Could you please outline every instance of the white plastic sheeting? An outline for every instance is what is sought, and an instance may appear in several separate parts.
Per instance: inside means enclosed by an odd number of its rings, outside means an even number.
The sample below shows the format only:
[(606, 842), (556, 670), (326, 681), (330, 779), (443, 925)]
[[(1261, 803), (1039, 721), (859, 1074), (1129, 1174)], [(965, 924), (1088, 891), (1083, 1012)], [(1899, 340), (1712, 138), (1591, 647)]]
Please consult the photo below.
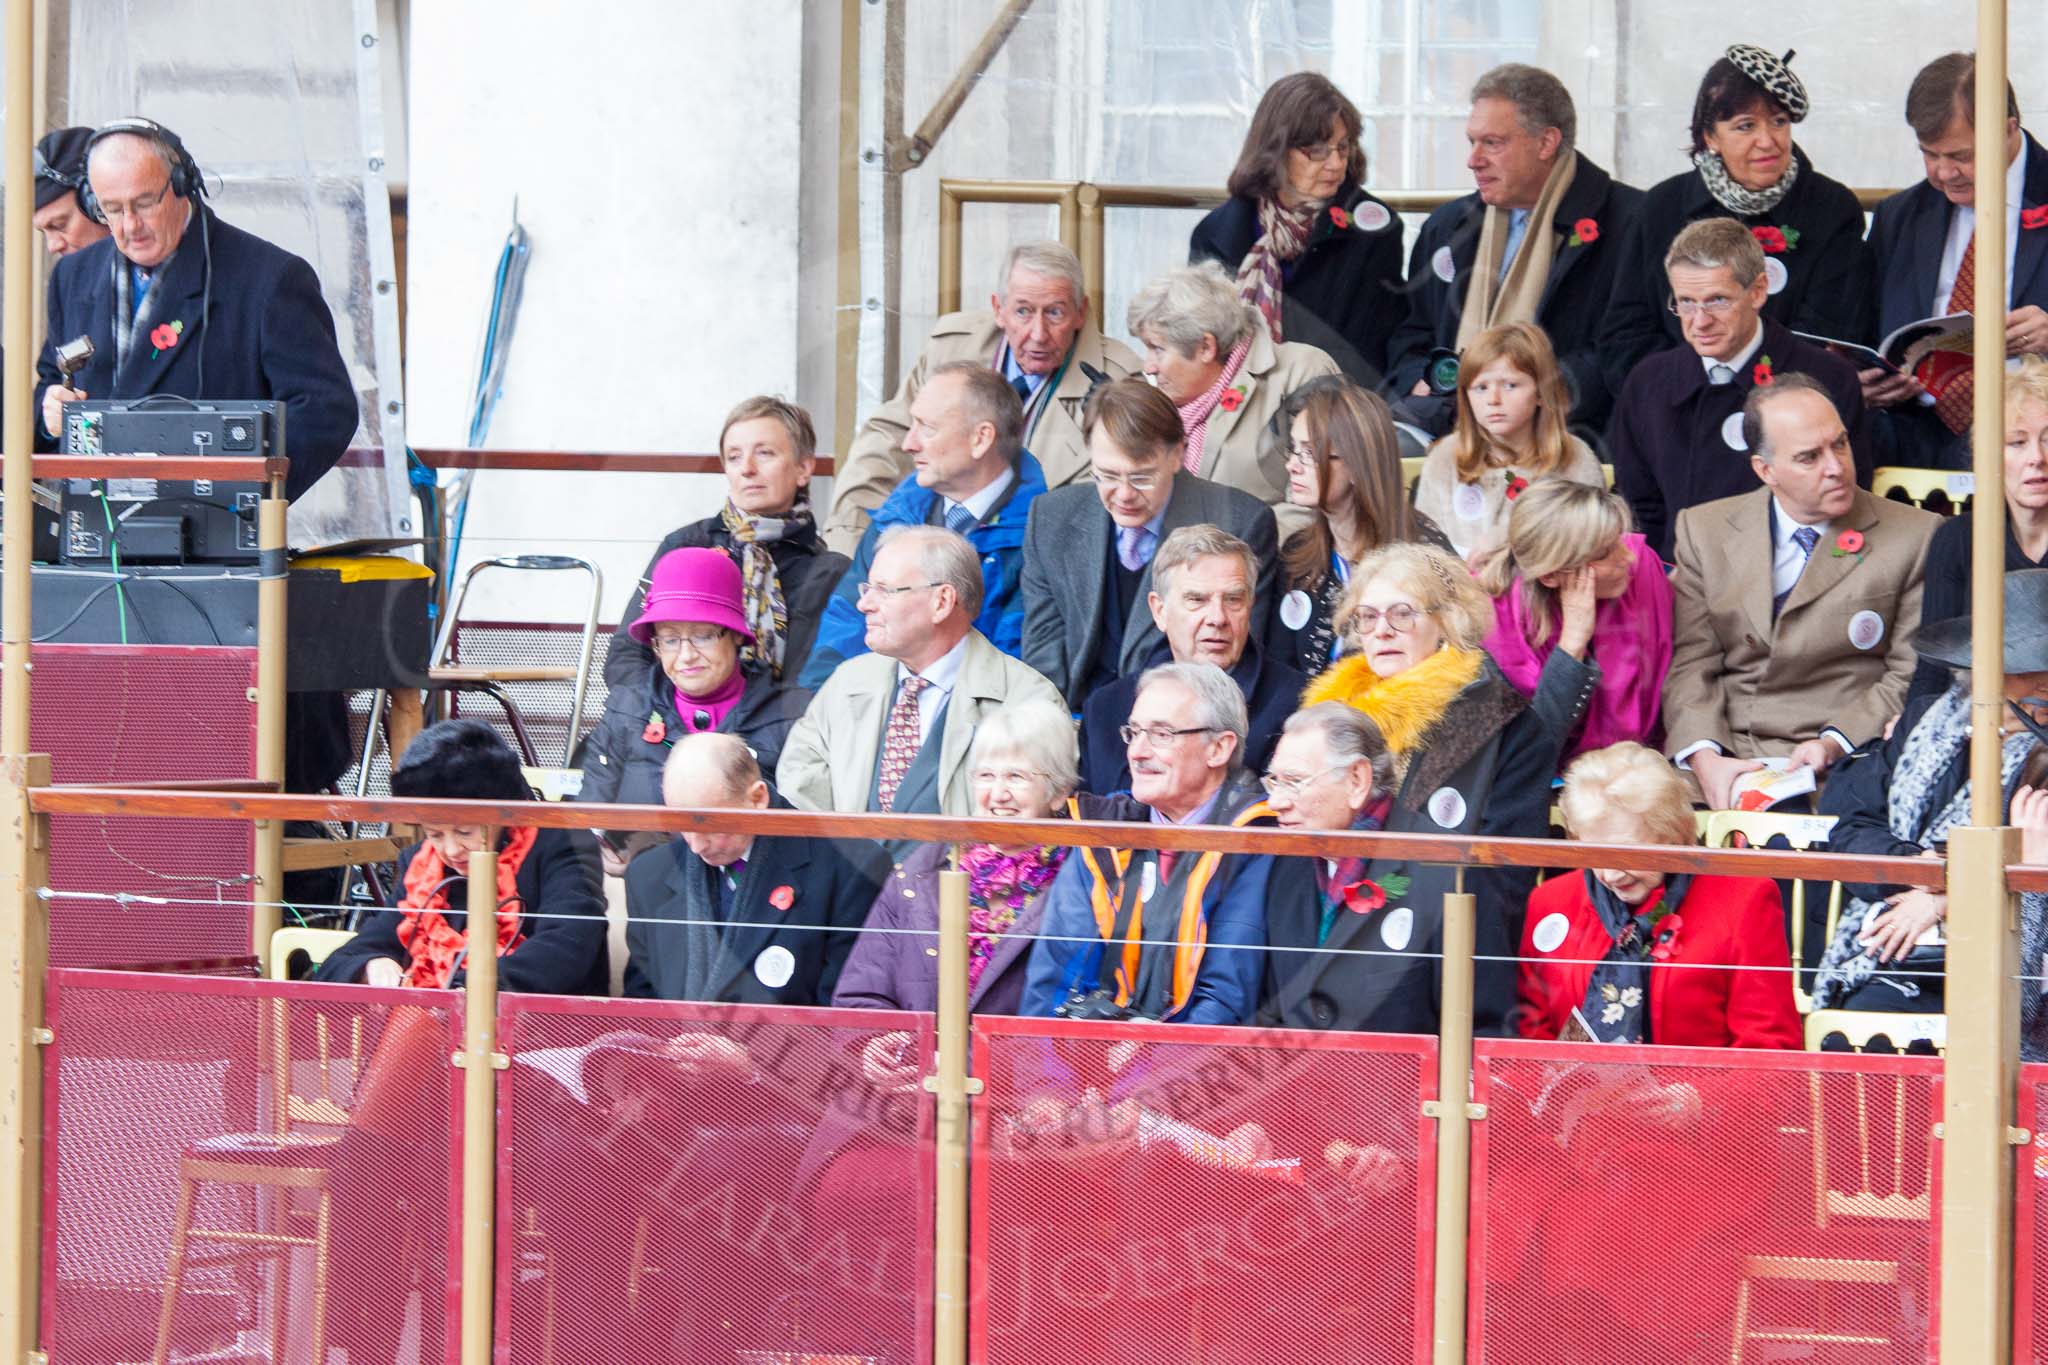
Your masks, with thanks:
[(133, 113), (153, 118), (177, 132), (205, 173), (210, 201), (224, 219), (307, 258), (319, 276), (359, 398), (362, 422), (355, 445), (385, 448), (383, 461), (335, 469), (291, 509), (291, 539), (295, 547), (413, 533), (404, 461), (404, 423), (389, 205), (384, 179), (376, 8), (369, 0), (74, 0), (67, 16), (69, 73), (52, 72), (52, 87), (68, 89), (68, 122), (86, 125)]

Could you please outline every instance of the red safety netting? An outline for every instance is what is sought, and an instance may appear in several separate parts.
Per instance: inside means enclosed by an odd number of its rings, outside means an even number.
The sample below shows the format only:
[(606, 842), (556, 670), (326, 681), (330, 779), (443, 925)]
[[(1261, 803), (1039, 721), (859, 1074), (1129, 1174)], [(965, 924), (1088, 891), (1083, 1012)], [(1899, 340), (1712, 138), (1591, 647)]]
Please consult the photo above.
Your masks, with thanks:
[(1919, 1361), (1927, 1358), (1933, 1335), (1936, 1199), (1932, 1129), (1940, 1113), (1938, 1058), (1639, 1047), (1597, 1054), (1590, 1045), (1485, 1041), (1475, 1048), (1475, 1098), (1487, 1112), (1473, 1127), (1470, 1343), (1474, 1361)]
[[(32, 744), (51, 755), (54, 782), (75, 783), (251, 778), (255, 770), (255, 652), (252, 648), (44, 644), (33, 649)], [(52, 817), (51, 884), (60, 891), (121, 892), (172, 899), (169, 906), (129, 905), (59, 896), (51, 904), (51, 962), (61, 966), (109, 966), (215, 957), (248, 951), (254, 834), (248, 820), (170, 820), (81, 815)]]
[(2015, 1316), (2014, 1361), (2048, 1363), (2048, 1134), (2041, 1131), (2048, 1120), (2048, 1065), (2036, 1064), (2020, 1068), (2018, 1124), (2032, 1134), (2029, 1145), (2019, 1150), (2016, 1161), (2017, 1195), (2015, 1209), (2014, 1307)]
[(975, 1073), (987, 1079), (975, 1129), (972, 1204), (976, 1307), (971, 1358), (979, 1362), (1116, 1361), (1123, 1365), (1259, 1362), (1263, 1365), (1364, 1365), (1428, 1357), (1434, 1194), (1434, 1125), (1420, 1110), (1435, 1094), (1436, 1046), (1434, 1038), (1109, 1023), (977, 1018)]
[(513, 1059), (501, 1090), (498, 1342), (511, 1361), (771, 1365), (904, 1365), (929, 1358), (933, 1151), (931, 1104), (917, 1080), (931, 1070), (931, 1016), (877, 1011), (741, 1007), (506, 995), (501, 1000), (504, 1047)]
[(52, 1359), (74, 1365), (155, 1360), (321, 1362), (330, 1346), (354, 1361), (441, 1360), (453, 1339), (447, 1287), (455, 1277), (450, 1228), (459, 1206), (459, 1087), (448, 1057), (460, 1044), (460, 998), (449, 993), (58, 969), (49, 974), (48, 1019), (56, 1038), (45, 1054), (45, 1154), (42, 1340)]

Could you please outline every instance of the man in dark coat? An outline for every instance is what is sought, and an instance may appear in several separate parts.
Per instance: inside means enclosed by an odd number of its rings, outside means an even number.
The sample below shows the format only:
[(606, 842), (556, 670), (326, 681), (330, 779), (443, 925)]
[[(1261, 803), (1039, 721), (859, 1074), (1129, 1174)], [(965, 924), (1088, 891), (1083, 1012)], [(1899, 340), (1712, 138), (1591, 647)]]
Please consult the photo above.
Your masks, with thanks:
[[(628, 959), (623, 990), (627, 997), (746, 1004), (825, 1005), (878, 892), (878, 883), (846, 857), (833, 840), (690, 831), (632, 861), (626, 874)], [(663, 800), (672, 807), (749, 809), (790, 808), (769, 788), (746, 745), (732, 735), (710, 732), (686, 736), (671, 752), (664, 778)], [(704, 1046), (735, 1044), (705, 1036)]]
[(1476, 82), (1467, 133), (1477, 191), (1438, 208), (1425, 222), (1412, 249), (1408, 270), (1409, 314), (1390, 340), (1387, 395), (1401, 418), (1439, 436), (1455, 421), (1455, 395), (1432, 393), (1425, 375), (1433, 349), (1458, 350), (1485, 327), (1515, 321), (1537, 322), (1551, 338), (1573, 394), (1572, 424), (1599, 430), (1613, 403), (1597, 352), (1604, 309), (1620, 259), (1619, 242), (1640, 205), (1643, 192), (1618, 181), (1574, 149), (1576, 118), (1571, 98), (1554, 75), (1529, 66), (1507, 63)]
[(1048, 492), (1033, 504), (1025, 536), (1022, 577), (1023, 660), (1051, 681), (1077, 712), (1096, 688), (1141, 671), (1164, 639), (1147, 606), (1156, 554), (1171, 532), (1202, 523), (1218, 528), (1248, 545), (1259, 566), (1251, 607), (1253, 636), (1262, 638), (1273, 598), (1278, 533), (1272, 510), (1248, 493), (1200, 478), (1181, 468), (1183, 431), (1172, 401), (1143, 381), (1121, 381), (1099, 387), (1082, 417), (1093, 477), (1088, 483)]
[[(56, 449), (62, 402), (88, 397), (129, 398), (161, 393), (192, 399), (276, 399), (286, 406), (287, 497), (298, 497), (341, 458), (358, 426), (357, 399), (318, 280), (306, 261), (219, 219), (203, 201), (199, 170), (176, 138), (148, 120), (130, 118), (98, 130), (87, 157), (93, 198), (112, 235), (56, 262), (48, 285), (46, 341), (37, 366), (38, 450)], [(56, 347), (82, 335), (91, 337), (96, 353), (66, 388), (56, 362)]]
[(1868, 488), (1875, 465), (1856, 373), (1848, 362), (1761, 316), (1768, 294), (1764, 252), (1751, 233), (1733, 218), (1713, 218), (1690, 224), (1674, 239), (1666, 255), (1666, 272), (1687, 344), (1648, 357), (1633, 369), (1622, 389), (1609, 435), (1617, 491), (1631, 503), (1639, 531), (1668, 563), (1679, 513), (1699, 504), (1748, 492), (1759, 485), (1743, 435), (1741, 413), (1749, 394), (1781, 374), (1802, 373), (1820, 383), (1832, 399), (1850, 435), (1857, 485)]
[[(1922, 318), (1975, 309), (1973, 264), (1967, 298), (1957, 298), (1965, 255), (1973, 260), (1977, 171), (1974, 161), (1974, 58), (1958, 51), (1939, 58), (1917, 73), (1907, 96), (1906, 117), (1918, 140), (1927, 175), (1924, 181), (1884, 200), (1873, 213), (1869, 239), (1876, 261), (1880, 337)], [(2008, 83), (2006, 99), (2006, 204), (2010, 268), (2005, 303), (2008, 356), (2048, 355), (2048, 150), (2022, 129), (2016, 97)], [(1879, 464), (1964, 470), (1971, 468), (1967, 400), (1943, 408), (1954, 413), (1959, 431), (1946, 422), (1914, 380), (1873, 367), (1860, 372), (1865, 401), (1878, 415)]]
[[(1153, 560), (1153, 588), (1146, 599), (1153, 621), (1165, 638), (1145, 667), (1172, 662), (1208, 662), (1222, 668), (1244, 693), (1249, 725), (1242, 765), (1254, 773), (1262, 771), (1288, 715), (1292, 713), (1307, 679), (1285, 661), (1265, 657), (1251, 638), (1252, 596), (1258, 570), (1257, 558), (1243, 541), (1213, 526), (1197, 525), (1173, 531)], [(1135, 702), (1141, 673), (1133, 672), (1099, 689), (1086, 701), (1081, 728), (1082, 778), (1085, 789), (1100, 795), (1129, 788), (1128, 747), (1121, 733)]]

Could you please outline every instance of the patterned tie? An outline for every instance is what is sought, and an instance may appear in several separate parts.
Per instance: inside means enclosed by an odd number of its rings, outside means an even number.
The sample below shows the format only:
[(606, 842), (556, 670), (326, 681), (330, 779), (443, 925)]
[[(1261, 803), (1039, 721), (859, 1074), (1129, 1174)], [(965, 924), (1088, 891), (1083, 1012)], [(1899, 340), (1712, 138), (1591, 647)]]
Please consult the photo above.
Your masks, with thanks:
[(902, 683), (887, 723), (878, 780), (879, 810), (884, 813), (891, 813), (896, 792), (921, 747), (919, 695), (929, 682), (919, 675), (913, 675)]
[(977, 525), (977, 519), (974, 513), (962, 503), (953, 502), (949, 504), (944, 517), (946, 528), (964, 537)]
[[(1801, 550), (1801, 574), (1817, 545), (1820, 533), (1812, 527), (1803, 526), (1794, 529), (1791, 537)], [(1799, 575), (1795, 575), (1793, 584), (1774, 596), (1772, 613), (1774, 621), (1797, 584)]]
[[(1936, 400), (1936, 414), (1952, 433), (1962, 434), (1970, 428), (1973, 412), (1974, 376), (1968, 370), (1955, 375)], [(1974, 230), (1958, 268), (1947, 312), (1951, 315), (1970, 312), (1974, 306), (1974, 261), (1975, 239)]]
[(1150, 562), (1156, 537), (1148, 527), (1119, 527), (1117, 535), (1119, 561), (1128, 572), (1139, 572)]

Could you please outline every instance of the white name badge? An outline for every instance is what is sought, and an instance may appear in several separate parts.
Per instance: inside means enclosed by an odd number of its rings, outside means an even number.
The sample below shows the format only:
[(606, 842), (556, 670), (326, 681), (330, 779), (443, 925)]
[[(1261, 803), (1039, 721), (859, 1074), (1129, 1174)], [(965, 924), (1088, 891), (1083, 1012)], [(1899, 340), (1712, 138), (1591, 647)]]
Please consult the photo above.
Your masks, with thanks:
[(1389, 949), (1397, 952), (1405, 950), (1412, 938), (1413, 912), (1408, 906), (1393, 908), (1384, 915), (1380, 927), (1380, 935), (1385, 946)]
[(1874, 611), (1865, 609), (1854, 614), (1848, 623), (1848, 638), (1855, 648), (1866, 651), (1878, 645), (1884, 637), (1885, 625), (1881, 616)]
[(1428, 800), (1426, 807), (1433, 820), (1443, 828), (1456, 828), (1464, 823), (1468, 809), (1467, 804), (1461, 793), (1450, 787), (1443, 787), (1434, 792)]
[(1309, 622), (1312, 609), (1311, 600), (1306, 592), (1296, 589), (1290, 591), (1284, 596), (1280, 609), (1280, 619), (1288, 630), (1300, 630)]
[(1451, 249), (1447, 245), (1438, 248), (1431, 258), (1431, 269), (1438, 279), (1447, 283), (1452, 282), (1454, 278), (1454, 266)]
[(1532, 946), (1539, 952), (1547, 954), (1555, 952), (1562, 944), (1568, 931), (1568, 918), (1560, 912), (1553, 912), (1538, 922), (1532, 933)]
[(1460, 483), (1453, 495), (1453, 512), (1458, 519), (1466, 521), (1478, 521), (1485, 516), (1485, 497), (1478, 484)]
[(1785, 288), (1788, 281), (1788, 271), (1780, 259), (1773, 256), (1767, 256), (1765, 260), (1765, 270), (1768, 294), (1775, 295), (1779, 293)]
[(1732, 450), (1744, 452), (1747, 448), (1742, 429), (1742, 414), (1738, 412), (1730, 415), (1722, 425), (1721, 434), (1725, 444)]
[(1388, 208), (1378, 202), (1368, 201), (1360, 204), (1352, 216), (1352, 221), (1355, 227), (1364, 232), (1378, 232), (1387, 227), (1392, 221), (1392, 215)]
[(760, 952), (754, 967), (755, 975), (762, 984), (772, 989), (779, 989), (788, 983), (794, 975), (795, 959), (790, 950), (780, 945), (772, 945)]

